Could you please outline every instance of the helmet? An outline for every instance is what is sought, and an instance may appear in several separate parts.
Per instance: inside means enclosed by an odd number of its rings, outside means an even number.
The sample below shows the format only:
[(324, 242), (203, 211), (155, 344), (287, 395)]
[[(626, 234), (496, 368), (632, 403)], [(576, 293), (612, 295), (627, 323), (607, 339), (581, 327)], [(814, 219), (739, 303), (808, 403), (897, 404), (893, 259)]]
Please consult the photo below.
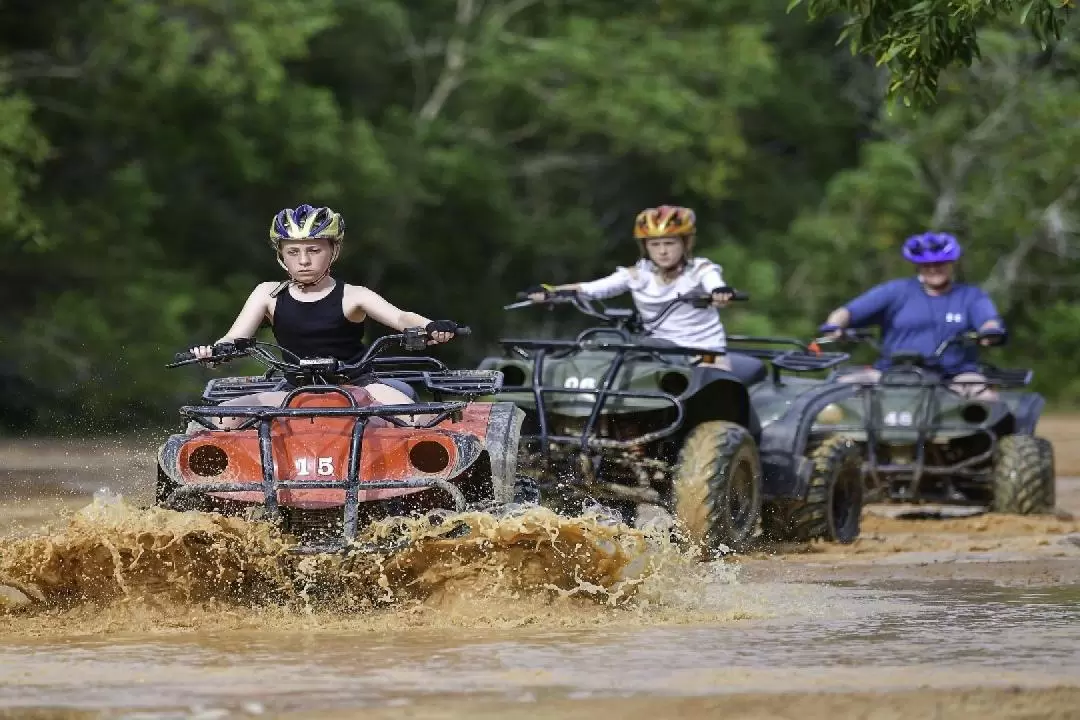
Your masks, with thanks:
[(904, 243), (902, 250), (903, 257), (912, 263), (921, 264), (930, 263), (953, 262), (960, 258), (962, 250), (956, 238), (950, 234), (944, 233), (927, 232), (909, 237)]
[(647, 208), (638, 214), (635, 222), (634, 237), (639, 240), (643, 241), (650, 238), (669, 237), (677, 237), (692, 238), (696, 232), (696, 217), (694, 211), (685, 207), (666, 205), (662, 205), (654, 208)]
[(316, 208), (303, 203), (294, 209), (286, 208), (277, 213), (272, 222), (269, 235), (271, 246), (280, 251), (281, 242), (293, 240), (325, 239), (337, 246), (344, 240), (345, 224), (340, 214), (327, 207)]

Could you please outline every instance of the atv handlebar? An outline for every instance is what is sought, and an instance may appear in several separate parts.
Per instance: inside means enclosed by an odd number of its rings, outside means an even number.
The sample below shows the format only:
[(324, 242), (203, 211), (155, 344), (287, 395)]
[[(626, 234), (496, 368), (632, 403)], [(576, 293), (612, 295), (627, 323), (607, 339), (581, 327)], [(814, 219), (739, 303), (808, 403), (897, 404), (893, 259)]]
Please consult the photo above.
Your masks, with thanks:
[[(173, 362), (165, 366), (170, 369), (202, 362), (225, 362), (241, 357), (251, 356), (257, 358), (270, 368), (293, 373), (338, 373), (358, 370), (372, 363), (376, 355), (388, 346), (395, 343), (406, 350), (415, 352), (426, 348), (431, 335), (423, 328), (405, 328), (403, 333), (383, 336), (375, 340), (361, 359), (355, 363), (344, 363), (332, 358), (321, 358), (301, 359), (280, 346), (269, 343), (258, 342), (253, 338), (239, 338), (213, 345), (211, 357), (198, 359), (191, 351), (176, 353)], [(290, 362), (274, 357), (270, 351), (271, 347), (295, 358), (297, 362)], [(455, 337), (471, 335), (471, 327), (459, 326), (454, 333)]]
[(703, 309), (712, 305), (714, 295), (718, 293), (728, 293), (732, 295), (731, 301), (747, 301), (751, 298), (749, 294), (727, 286), (723, 286), (711, 292), (694, 292), (678, 296), (662, 307), (655, 317), (648, 321), (643, 321), (636, 310), (596, 309), (593, 299), (575, 290), (563, 290), (545, 291), (545, 297), (538, 301), (532, 300), (530, 296), (537, 293), (526, 291), (516, 294), (520, 301), (504, 306), (503, 310), (508, 310), (536, 306), (552, 306), (562, 304), (568, 304), (584, 315), (601, 321), (608, 325), (627, 330), (633, 333), (647, 334), (669, 317), (676, 307), (682, 304), (689, 304), (696, 308)]

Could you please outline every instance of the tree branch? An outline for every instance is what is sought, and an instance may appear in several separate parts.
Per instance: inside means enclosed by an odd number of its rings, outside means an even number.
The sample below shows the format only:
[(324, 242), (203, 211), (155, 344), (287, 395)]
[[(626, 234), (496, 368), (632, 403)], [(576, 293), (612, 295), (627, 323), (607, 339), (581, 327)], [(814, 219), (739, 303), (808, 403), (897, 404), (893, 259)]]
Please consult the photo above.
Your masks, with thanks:
[(458, 0), (455, 19), (456, 27), (452, 36), (447, 42), (444, 57), (444, 67), (432, 92), (418, 113), (419, 120), (426, 125), (436, 118), (455, 89), (461, 84), (467, 50), (466, 33), (476, 14), (475, 0)]

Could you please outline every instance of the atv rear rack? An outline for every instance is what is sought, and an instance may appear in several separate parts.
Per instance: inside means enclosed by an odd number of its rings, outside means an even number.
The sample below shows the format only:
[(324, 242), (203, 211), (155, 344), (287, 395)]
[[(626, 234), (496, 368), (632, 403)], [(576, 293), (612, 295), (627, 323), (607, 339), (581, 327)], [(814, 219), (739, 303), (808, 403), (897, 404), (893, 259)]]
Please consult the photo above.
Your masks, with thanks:
[[(773, 382), (780, 383), (780, 369), (796, 373), (822, 371), (834, 368), (850, 359), (850, 354), (845, 352), (829, 352), (813, 351), (803, 342), (794, 338), (736, 335), (727, 337), (729, 348), (733, 345), (738, 346), (733, 351), (767, 361), (771, 364)], [(784, 350), (756, 347), (744, 347), (743, 344), (759, 345), (792, 346), (791, 350)]]
[[(257, 424), (262, 475), (261, 483), (223, 482), (186, 482), (175, 489), (163, 503), (164, 507), (175, 507), (179, 499), (199, 494), (251, 492), (261, 488), (265, 510), (269, 520), (277, 523), (282, 518), (277, 496), (280, 490), (340, 489), (345, 491), (342, 538), (340, 543), (311, 543), (295, 546), (292, 551), (301, 554), (315, 554), (348, 551), (358, 532), (359, 494), (360, 489), (412, 489), (437, 488), (451, 497), (456, 513), (466, 510), (466, 499), (461, 490), (446, 480), (434, 478), (428, 479), (389, 481), (361, 481), (359, 475), (363, 434), (370, 418), (378, 417), (399, 427), (430, 428), (449, 418), (458, 419), (467, 403), (463, 401), (422, 403), (360, 407), (352, 395), (340, 387), (316, 385), (300, 387), (290, 392), (279, 407), (217, 406), (185, 406), (180, 409), (180, 414), (212, 430), (223, 432), (235, 431), (216, 427), (207, 420), (212, 418), (239, 417), (248, 419), (234, 430), (248, 429)], [(318, 417), (351, 417), (356, 419), (351, 431), (346, 476), (343, 480), (305, 481), (280, 481), (275, 478), (271, 431), (272, 421), (283, 418), (313, 418)], [(350, 407), (310, 408), (289, 408), (288, 403), (299, 393), (337, 393), (349, 399)], [(433, 415), (432, 419), (422, 425), (414, 425), (394, 416), (410, 416)]]

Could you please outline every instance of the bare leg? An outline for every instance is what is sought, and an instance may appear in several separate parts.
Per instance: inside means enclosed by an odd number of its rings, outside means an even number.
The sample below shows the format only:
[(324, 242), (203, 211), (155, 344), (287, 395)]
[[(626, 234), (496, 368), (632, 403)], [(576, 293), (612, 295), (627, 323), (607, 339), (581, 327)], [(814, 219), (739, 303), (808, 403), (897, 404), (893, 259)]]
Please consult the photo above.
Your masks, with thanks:
[(880, 381), (882, 375), (881, 371), (874, 368), (862, 368), (837, 376), (836, 381), (844, 383), (858, 383), (863, 384), (876, 383)]
[[(288, 393), (284, 391), (267, 391), (238, 397), (222, 402), (218, 406), (239, 406), (243, 407), (262, 406), (272, 407), (280, 405)], [(220, 429), (235, 429), (249, 418), (241, 417), (222, 417), (220, 418), (207, 418), (213, 425)], [(208, 428), (197, 422), (191, 421), (186, 429), (188, 433), (204, 430)]]
[(965, 398), (982, 400), (991, 402), (996, 401), (999, 397), (998, 393), (989, 385), (986, 376), (976, 372), (967, 372), (959, 374), (952, 379), (949, 389)]
[[(411, 405), (415, 402), (404, 393), (397, 389), (380, 383), (374, 383), (363, 387), (380, 405)], [(428, 413), (424, 415), (405, 415), (393, 416), (405, 420), (413, 424), (422, 424), (430, 421), (434, 417)]]
[(729, 359), (726, 355), (717, 355), (712, 356), (712, 360), (708, 362), (703, 361), (697, 366), (708, 368), (713, 368), (726, 371), (731, 371), (732, 369), (731, 363)]

